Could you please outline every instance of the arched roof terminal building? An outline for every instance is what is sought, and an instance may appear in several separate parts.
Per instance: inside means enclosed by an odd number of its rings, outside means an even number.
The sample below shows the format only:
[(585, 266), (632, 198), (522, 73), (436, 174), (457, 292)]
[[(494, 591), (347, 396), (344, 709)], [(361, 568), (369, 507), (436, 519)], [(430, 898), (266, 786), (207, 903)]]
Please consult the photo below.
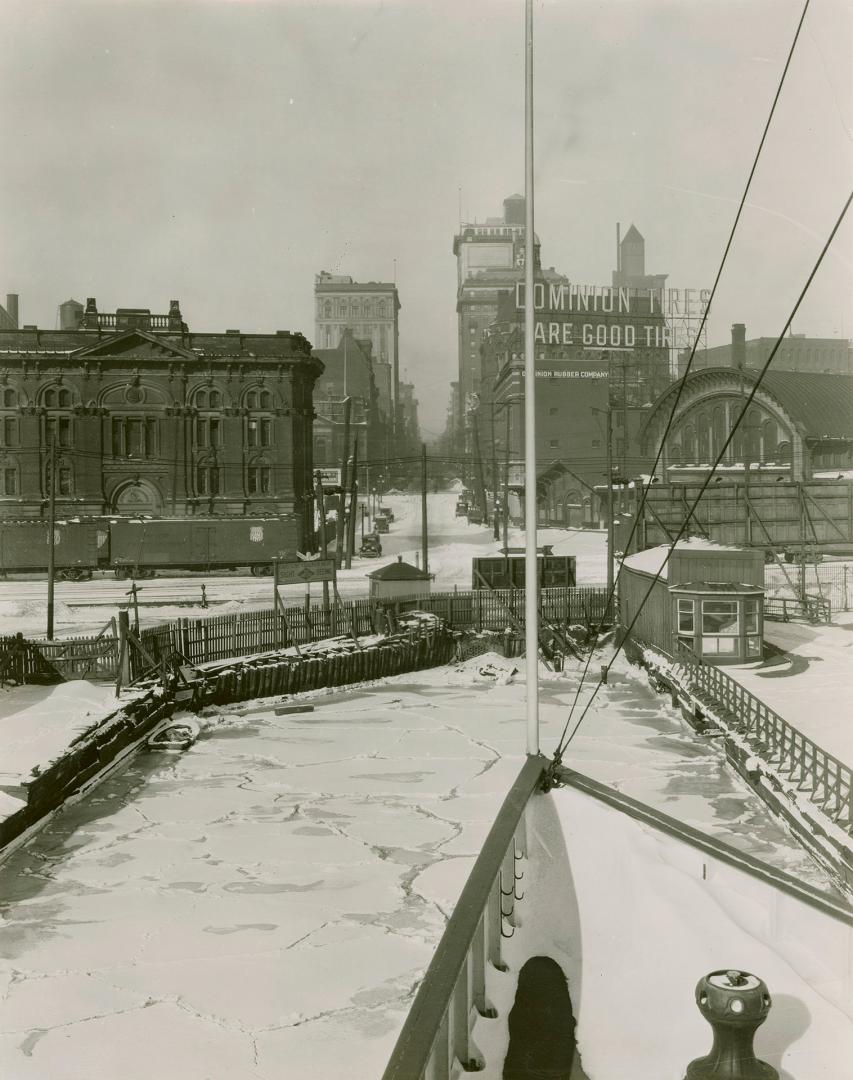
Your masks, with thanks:
[[(839, 374), (818, 374), (770, 370), (761, 381), (746, 414), (723, 453), (723, 460), (691, 519), (688, 531), (725, 543), (789, 549), (808, 547), (822, 551), (853, 552), (853, 377)], [(643, 525), (637, 531), (641, 548), (668, 541), (678, 530), (757, 383), (759, 372), (747, 369), (717, 368), (700, 370), (668, 388), (652, 406), (641, 435), (652, 459), (660, 446), (676, 399), (678, 404), (646, 502)]]

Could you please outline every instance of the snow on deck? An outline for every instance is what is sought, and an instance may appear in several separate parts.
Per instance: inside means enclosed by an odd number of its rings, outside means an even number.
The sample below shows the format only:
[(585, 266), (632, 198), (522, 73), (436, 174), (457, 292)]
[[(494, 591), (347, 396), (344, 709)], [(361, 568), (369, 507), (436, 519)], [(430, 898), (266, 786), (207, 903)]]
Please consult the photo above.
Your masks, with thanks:
[(832, 625), (808, 625), (796, 622), (786, 623), (764, 620), (765, 639), (783, 652), (766, 658), (760, 664), (726, 667), (725, 671), (801, 732), (849, 766), (853, 766), (853, 627), (853, 612), (835, 613)]
[[(695, 1004), (694, 988), (701, 977), (716, 970), (740, 969), (756, 974), (767, 983), (773, 1004), (755, 1039), (756, 1055), (776, 1068), (784, 1079), (837, 1080), (848, 1073), (853, 1050), (849, 927), (758, 880), (621, 813), (576, 790), (563, 789), (532, 801), (527, 828), (530, 858), (524, 862), (524, 899), (517, 905), (520, 927), (504, 946), (510, 970), (507, 975), (489, 972), (488, 992), (503, 1013), (512, 1002), (518, 969), (531, 956), (548, 955), (558, 960), (566, 975), (577, 1024), (577, 1043), (584, 1075), (600, 1080), (683, 1080), (688, 1062), (709, 1052), (713, 1034)], [(505, 1043), (501, 1025), (478, 1019), (473, 1036), (489, 1061), (483, 1080), (500, 1080)]]
[[(314, 695), (315, 712), (276, 717), (262, 702), (222, 709), (209, 717), (200, 741), (184, 756), (144, 754), (87, 799), (53, 819), (28, 847), (12, 855), (0, 871), (0, 1075), (22, 1080), (176, 1077), (186, 1080), (277, 1080), (281, 1077), (366, 1078), (380, 1075), (425, 968), (497, 810), (522, 762), (525, 729), (523, 663), (492, 656), (346, 691)], [(728, 768), (716, 746), (692, 737), (679, 717), (635, 669), (619, 664), (566, 755), (566, 763), (820, 886), (828, 886), (819, 870)], [(543, 749), (553, 749), (573, 698), (577, 671), (542, 674)], [(662, 968), (673, 960), (664, 946), (657, 959)], [(497, 680), (488, 665), (504, 668)]]

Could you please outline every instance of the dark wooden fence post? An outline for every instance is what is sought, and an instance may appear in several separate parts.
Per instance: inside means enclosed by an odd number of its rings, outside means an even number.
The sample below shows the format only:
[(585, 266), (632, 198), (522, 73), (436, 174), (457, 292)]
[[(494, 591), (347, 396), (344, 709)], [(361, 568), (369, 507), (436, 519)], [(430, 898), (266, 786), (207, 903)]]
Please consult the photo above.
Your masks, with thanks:
[(131, 680), (131, 672), (130, 645), (128, 637), (129, 623), (129, 617), (127, 609), (121, 609), (118, 614), (119, 646), (119, 657), (117, 667), (116, 690), (116, 696), (118, 696), (122, 687), (128, 685)]

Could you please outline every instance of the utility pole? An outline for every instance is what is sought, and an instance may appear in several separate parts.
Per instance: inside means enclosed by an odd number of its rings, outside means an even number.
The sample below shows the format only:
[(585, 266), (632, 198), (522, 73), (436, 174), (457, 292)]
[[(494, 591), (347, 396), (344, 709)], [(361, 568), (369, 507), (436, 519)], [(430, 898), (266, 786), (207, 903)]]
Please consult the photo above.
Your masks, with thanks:
[[(324, 492), (321, 474), (318, 470), (315, 474), (315, 487), (320, 523), (320, 548), (321, 556), (324, 560), (328, 558), (327, 548)], [(328, 622), (330, 609), (329, 586), (328, 581), (324, 579), (322, 583), (323, 589), (323, 607), (325, 616)]]
[(510, 446), (510, 414), (511, 404), (507, 401), (506, 408), (506, 429), (504, 461), (503, 494), (503, 545), (505, 553), (505, 561), (504, 572), (507, 579), (509, 574), (508, 567), (508, 537), (509, 515), (509, 468)]
[(500, 540), (500, 530), (497, 506), (498, 501), (499, 479), (497, 461), (495, 430), (495, 404), (493, 399), (490, 403), (490, 415), (491, 423), (490, 427), (491, 441), (491, 483), (493, 498), (493, 539)]
[(346, 569), (350, 569), (355, 542), (356, 526), (358, 484), (357, 480), (358, 462), (358, 432), (356, 432), (354, 443), (349, 512), (347, 523)]
[(607, 495), (606, 505), (607, 515), (607, 580), (606, 585), (608, 599), (612, 595), (614, 580), (614, 564), (613, 499), (612, 454), (612, 404), (608, 388), (608, 399), (606, 415), (606, 473)]
[(347, 482), (347, 468), (349, 452), (349, 437), (351, 406), (351, 399), (347, 396), (344, 400), (344, 422), (343, 447), (341, 463), (340, 496), (336, 528), (336, 565), (339, 570), (342, 566), (344, 538), (344, 512), (346, 500)]
[(49, 457), (49, 467), (48, 550), (47, 614), (47, 639), (52, 641), (54, 634), (54, 588), (55, 566), (55, 506), (56, 484), (56, 436), (54, 432), (51, 437)]
[(484, 477), (483, 461), (480, 444), (478, 415), (475, 410), (471, 415), (473, 431), (473, 440), (478, 492), (478, 501), (482, 509), (484, 523), (488, 522), (488, 510), (486, 496)]
[(422, 443), (421, 452), (421, 530), (422, 564), (423, 571), (428, 573), (428, 533), (427, 510), (427, 458), (426, 445)]

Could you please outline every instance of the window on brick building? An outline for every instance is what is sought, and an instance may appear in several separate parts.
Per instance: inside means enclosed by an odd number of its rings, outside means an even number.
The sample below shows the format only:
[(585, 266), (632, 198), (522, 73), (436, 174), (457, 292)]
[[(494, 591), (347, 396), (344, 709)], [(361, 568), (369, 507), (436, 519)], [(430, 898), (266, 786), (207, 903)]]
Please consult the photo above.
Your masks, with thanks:
[(196, 440), (196, 446), (200, 448), (217, 447), (222, 446), (222, 425), (220, 417), (210, 416), (198, 416), (196, 420), (195, 428)]
[(14, 467), (4, 467), (0, 473), (0, 483), (2, 483), (2, 494), (6, 496), (12, 496), (17, 495), (19, 491), (18, 478), (18, 470)]
[(73, 425), (71, 417), (48, 417), (46, 421), (46, 435), (48, 446), (55, 440), (57, 446), (67, 448), (73, 446)]
[(4, 408), (12, 408), (18, 405), (17, 393), (14, 389), (8, 388), (4, 388), (2, 398)]
[(151, 417), (113, 417), (111, 430), (112, 454), (116, 457), (150, 458), (156, 456), (158, 451), (158, 421)]
[(194, 399), (195, 406), (199, 409), (216, 409), (221, 408), (223, 402), (222, 395), (219, 390), (208, 388), (202, 388), (196, 392)]
[(249, 494), (268, 494), (271, 490), (271, 470), (268, 464), (262, 463), (254, 463), (247, 468), (247, 490)]
[(16, 447), (19, 443), (19, 431), (17, 418), (13, 417), (5, 417), (0, 428), (0, 437), (5, 447)]
[(46, 408), (69, 408), (73, 405), (74, 401), (72, 393), (68, 388), (54, 386), (48, 388), (43, 395), (42, 402)]
[(197, 494), (213, 497), (219, 495), (219, 468), (214, 464), (209, 462), (205, 462), (197, 465), (196, 478)]

